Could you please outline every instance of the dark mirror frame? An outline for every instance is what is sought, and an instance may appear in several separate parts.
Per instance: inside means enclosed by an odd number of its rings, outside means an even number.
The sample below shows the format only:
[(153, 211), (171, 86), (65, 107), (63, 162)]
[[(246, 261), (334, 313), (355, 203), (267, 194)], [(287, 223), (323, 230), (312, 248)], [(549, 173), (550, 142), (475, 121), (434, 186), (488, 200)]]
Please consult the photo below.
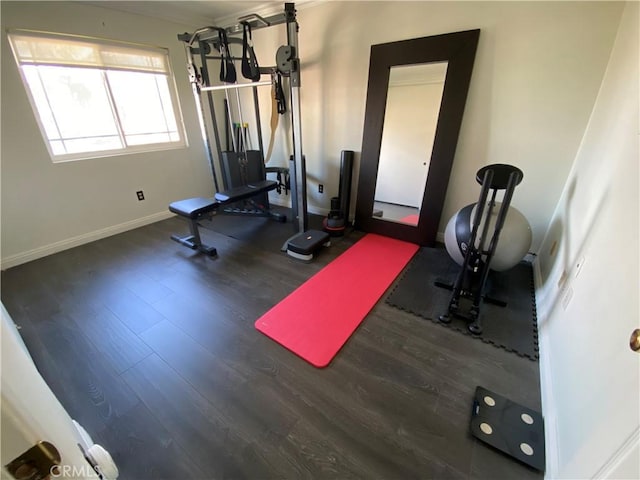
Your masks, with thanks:
[[(357, 229), (387, 236), (426, 246), (434, 246), (455, 152), (472, 72), (480, 31), (477, 29), (375, 45), (371, 49), (364, 129), (356, 208), (355, 225)], [(419, 221), (417, 226), (380, 219), (372, 216), (387, 97), (390, 67), (448, 61), (444, 88), (423, 200), (421, 205)]]

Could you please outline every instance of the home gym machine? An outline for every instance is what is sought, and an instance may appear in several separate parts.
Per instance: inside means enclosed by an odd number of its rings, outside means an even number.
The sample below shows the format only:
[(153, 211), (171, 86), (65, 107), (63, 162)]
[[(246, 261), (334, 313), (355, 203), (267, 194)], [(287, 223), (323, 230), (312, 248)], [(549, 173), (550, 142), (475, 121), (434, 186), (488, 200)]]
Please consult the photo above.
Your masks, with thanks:
[[(454, 285), (448, 285), (442, 282), (436, 282), (437, 286), (453, 290), (446, 314), (440, 316), (439, 320), (444, 323), (449, 323), (452, 315), (463, 318), (469, 322), (468, 329), (471, 333), (478, 335), (482, 333), (480, 310), (483, 302), (506, 306), (505, 302), (485, 296), (485, 289), (488, 277), (498, 246), (499, 239), (509, 212), (511, 200), (516, 187), (523, 179), (523, 172), (514, 166), (502, 164), (484, 166), (477, 172), (476, 179), (481, 185), (480, 197), (477, 203), (464, 208), (453, 217), (448, 226), (445, 235), (446, 247), (453, 259), (462, 264)], [(507, 252), (514, 258), (507, 261), (514, 264), (521, 260), (530, 245), (531, 238), (527, 223), (523, 233), (515, 235), (509, 231), (508, 242), (518, 246), (515, 252)], [(467, 312), (462, 311), (461, 304), (464, 298), (471, 302)], [(502, 202), (495, 202), (498, 190), (505, 190)], [(521, 224), (516, 225), (516, 232), (522, 232)], [(519, 219), (517, 212), (510, 216)], [(489, 240), (489, 232), (492, 226), (493, 232)], [(462, 252), (463, 258), (455, 258)], [(492, 193), (489, 201), (488, 197), (490, 189)], [(514, 265), (504, 265), (508, 268)]]
[[(231, 214), (270, 216), (280, 221), (286, 221), (286, 217), (270, 210), (268, 192), (274, 190), (287, 193), (291, 190), (292, 216), (297, 226), (297, 233), (289, 239), (287, 252), (292, 256), (309, 260), (315, 250), (327, 242), (324, 232), (308, 231), (305, 158), (302, 149), (300, 101), (300, 61), (298, 57), (298, 27), (294, 3), (285, 3), (284, 13), (264, 18), (254, 13), (240, 18), (238, 23), (229, 27), (206, 26), (191, 33), (178, 34), (178, 39), (184, 42), (189, 76), (198, 112), (202, 135), (215, 189), (214, 199), (194, 198), (173, 202), (168, 209), (189, 221), (191, 233), (188, 237), (171, 236), (177, 242), (210, 255), (216, 255), (216, 249), (202, 244), (198, 229), (198, 221), (205, 217), (211, 217), (219, 211)], [(258, 87), (271, 86), (275, 95), (277, 112), (282, 115), (286, 110), (281, 81), (288, 78), (291, 118), (293, 152), (288, 167), (266, 167), (258, 97)], [(253, 51), (252, 30), (273, 26), (286, 23), (287, 44), (277, 49), (275, 66), (260, 67)], [(258, 146), (257, 150), (252, 149), (249, 134), (250, 125), (244, 119), (239, 89), (252, 89)], [(222, 146), (214, 92), (224, 92), (225, 139), (227, 145)], [(238, 82), (233, 56), (230, 47), (234, 44), (242, 44), (241, 72), (250, 82)], [(220, 84), (212, 85), (209, 65), (210, 60), (219, 62)], [(239, 122), (233, 121), (230, 92), (234, 92)], [(271, 143), (267, 157), (270, 157), (273, 141), (273, 130), (277, 124), (277, 117), (272, 116), (271, 126), (272, 130)], [(210, 131), (214, 133), (215, 155), (210, 138)], [(277, 181), (267, 179), (267, 174), (277, 174)], [(270, 76), (270, 81), (261, 81), (262, 76)], [(243, 39), (232, 37), (242, 32)]]

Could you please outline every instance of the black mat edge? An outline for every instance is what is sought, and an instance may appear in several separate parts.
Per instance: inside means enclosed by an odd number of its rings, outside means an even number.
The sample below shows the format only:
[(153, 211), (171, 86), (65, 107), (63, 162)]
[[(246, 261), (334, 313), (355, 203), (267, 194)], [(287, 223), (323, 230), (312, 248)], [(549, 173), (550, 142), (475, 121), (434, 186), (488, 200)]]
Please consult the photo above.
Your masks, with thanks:
[[(388, 305), (416, 316), (430, 321), (445, 328), (461, 333), (488, 344), (532, 361), (538, 361), (539, 357), (539, 352), (537, 312), (537, 307), (535, 297), (535, 287), (533, 271), (533, 265), (529, 262), (524, 261), (520, 262), (531, 266), (530, 273), (529, 289), (530, 291), (531, 299), (533, 334), (533, 343), (536, 353), (532, 355), (515, 350), (509, 347), (485, 338), (480, 335), (474, 335), (466, 328), (460, 328), (453, 324), (446, 324), (440, 321), (436, 318), (431, 318), (418, 312), (413, 311), (396, 304), (390, 300), (393, 294), (406, 274), (410, 271), (411, 265), (397, 278), (395, 284), (386, 297), (385, 301)], [(443, 313), (446, 309), (446, 305), (443, 305)]]

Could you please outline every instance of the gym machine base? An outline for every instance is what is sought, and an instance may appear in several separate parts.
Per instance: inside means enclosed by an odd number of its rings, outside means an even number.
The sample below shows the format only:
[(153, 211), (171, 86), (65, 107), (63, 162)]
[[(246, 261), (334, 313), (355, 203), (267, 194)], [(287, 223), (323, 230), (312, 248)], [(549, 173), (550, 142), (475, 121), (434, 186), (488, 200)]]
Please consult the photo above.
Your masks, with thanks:
[[(476, 211), (473, 221), (471, 233), (467, 243), (463, 262), (455, 283), (452, 288), (453, 292), (449, 303), (447, 312), (438, 318), (442, 323), (451, 323), (451, 314), (469, 321), (468, 330), (473, 334), (478, 335), (482, 333), (482, 327), (480, 314), (481, 304), (486, 301), (496, 304), (506, 304), (497, 300), (485, 297), (485, 289), (492, 260), (495, 254), (501, 231), (504, 225), (515, 188), (523, 179), (523, 172), (514, 166), (503, 164), (486, 165), (477, 172), (476, 179), (482, 186), (479, 200), (476, 206)], [(488, 237), (488, 231), (493, 210), (496, 205), (496, 198), (498, 190), (505, 190), (504, 197), (499, 209), (493, 234), (486, 249), (485, 244)], [(466, 300), (472, 303), (465, 313), (461, 307), (462, 300)], [(489, 190), (492, 190), (492, 198), (487, 202)], [(436, 286), (448, 287), (437, 281)], [(480, 228), (482, 232), (478, 235)]]

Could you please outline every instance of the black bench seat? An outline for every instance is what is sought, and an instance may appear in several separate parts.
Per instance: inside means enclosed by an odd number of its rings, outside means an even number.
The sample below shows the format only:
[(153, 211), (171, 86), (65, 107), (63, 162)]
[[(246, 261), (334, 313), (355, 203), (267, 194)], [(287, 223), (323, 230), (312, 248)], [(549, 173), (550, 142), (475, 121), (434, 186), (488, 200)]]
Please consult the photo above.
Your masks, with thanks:
[(195, 197), (174, 202), (169, 205), (169, 209), (172, 213), (176, 213), (178, 215), (192, 219), (196, 219), (215, 210), (220, 206), (220, 202), (212, 198)]
[(268, 180), (264, 180), (259, 182), (254, 182), (247, 185), (237, 187), (221, 192), (215, 193), (215, 199), (222, 203), (231, 203), (250, 198), (259, 194), (268, 192), (275, 189), (278, 185), (277, 181)]
[(210, 215), (222, 205), (236, 202), (250, 198), (260, 194), (268, 192), (277, 188), (279, 182), (268, 180), (263, 180), (227, 190), (222, 192), (217, 192), (214, 198), (195, 197), (173, 202), (169, 205), (169, 210), (174, 213), (188, 220), (190, 231), (190, 236), (182, 237), (175, 235), (170, 236), (173, 240), (192, 249), (200, 251), (214, 257), (217, 253), (215, 248), (202, 244), (198, 228), (198, 220), (205, 216)]

